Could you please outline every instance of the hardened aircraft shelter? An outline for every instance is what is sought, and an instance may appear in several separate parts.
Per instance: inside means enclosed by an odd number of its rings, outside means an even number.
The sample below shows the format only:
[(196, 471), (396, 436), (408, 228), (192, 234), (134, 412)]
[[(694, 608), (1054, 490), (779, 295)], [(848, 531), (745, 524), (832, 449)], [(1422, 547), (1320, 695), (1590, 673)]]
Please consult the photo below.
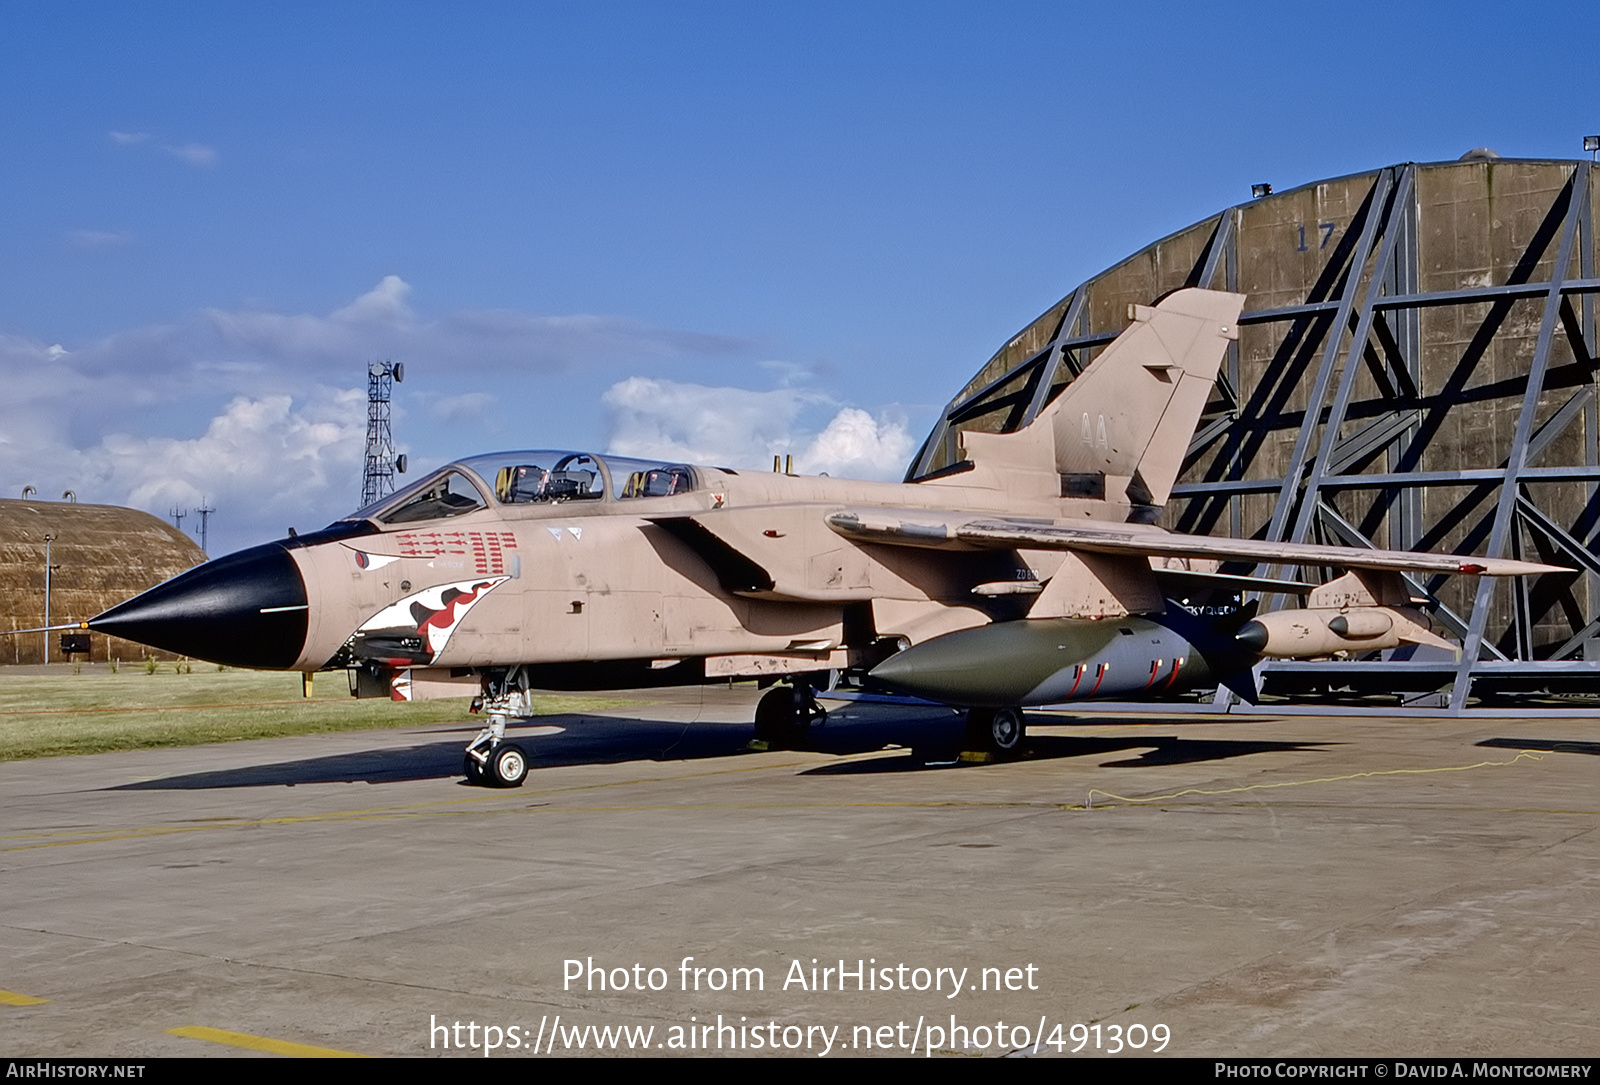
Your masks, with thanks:
[[(1152, 244), (1083, 284), (1010, 339), (951, 402), (911, 466), (908, 479), (928, 474), (959, 460), (959, 434), (965, 430), (1011, 431), (1029, 422), (1126, 326), (1127, 308), (1188, 285), (1247, 294), (1240, 339), (1230, 350), (1216, 394), (1196, 433), (1163, 523), (1193, 533), (1522, 558), (1570, 567), (1573, 573), (1507, 581), (1461, 577), (1412, 580), (1412, 589), (1464, 646), (1457, 659), (1441, 650), (1402, 648), (1376, 658), (1268, 663), (1261, 678), (1268, 703), (1317, 702), (1432, 711), (1590, 709), (1600, 700), (1600, 560), (1594, 549), (1600, 533), (1600, 410), (1596, 387), (1596, 166), (1587, 161), (1515, 160), (1476, 150), (1457, 162), (1399, 165), (1310, 184), (1236, 205)], [(1293, 577), (1294, 570), (1228, 568), (1228, 572)], [(1265, 609), (1298, 605), (1291, 595), (1264, 597)]]
[[(205, 554), (184, 532), (145, 512), (123, 507), (70, 502), (0, 499), (0, 631), (38, 628), (50, 622), (63, 623), (87, 619), (205, 560)], [(0, 637), (0, 664), (33, 664), (63, 661), (60, 631), (48, 635), (49, 657), (45, 658), (47, 637), (43, 633)], [(85, 649), (75, 657), (80, 661), (131, 660), (171, 655), (100, 633), (81, 633)]]

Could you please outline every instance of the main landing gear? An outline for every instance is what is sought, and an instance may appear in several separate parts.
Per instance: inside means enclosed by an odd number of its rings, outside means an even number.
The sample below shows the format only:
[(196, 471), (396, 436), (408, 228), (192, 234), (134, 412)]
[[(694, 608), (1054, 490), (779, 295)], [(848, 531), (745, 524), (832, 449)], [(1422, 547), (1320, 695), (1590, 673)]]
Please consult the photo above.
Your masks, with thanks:
[(769, 748), (799, 748), (803, 746), (813, 725), (825, 722), (827, 713), (817, 701), (811, 684), (797, 678), (790, 683), (774, 686), (758, 702), (754, 720), (757, 739), (767, 744)]
[(503, 675), (491, 675), (486, 679), (484, 695), (475, 707), (489, 714), (489, 723), (466, 748), (463, 769), (468, 784), (502, 788), (514, 788), (522, 785), (528, 772), (528, 755), (520, 745), (504, 741), (507, 717), (531, 714), (526, 674), (519, 665)]
[(1007, 707), (998, 709), (974, 708), (967, 712), (966, 735), (969, 750), (1003, 758), (1015, 756), (1021, 750), (1026, 734), (1026, 720), (1020, 708)]

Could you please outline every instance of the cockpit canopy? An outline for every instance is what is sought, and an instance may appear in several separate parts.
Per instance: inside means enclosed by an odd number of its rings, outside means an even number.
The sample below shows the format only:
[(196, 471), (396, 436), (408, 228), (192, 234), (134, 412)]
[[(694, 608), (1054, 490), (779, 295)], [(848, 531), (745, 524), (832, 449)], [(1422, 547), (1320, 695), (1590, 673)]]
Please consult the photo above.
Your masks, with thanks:
[(461, 473), (447, 470), (424, 480), (394, 497), (399, 500), (372, 506), (377, 511), (382, 504), (389, 506), (376, 513), (376, 518), (386, 523), (405, 523), (447, 518), (475, 511), (487, 506), (477, 487)]
[[(523, 458), (530, 462), (508, 463), (493, 470), (494, 496), (502, 504), (546, 503), (562, 501), (603, 499), (605, 488), (598, 463), (591, 455), (577, 453), (551, 453), (547, 455), (531, 454)], [(487, 469), (480, 468), (486, 481), (490, 476)], [(492, 457), (496, 462), (502, 458)]]
[(578, 502), (604, 502), (666, 497), (690, 492), (698, 487), (694, 470), (688, 465), (560, 450), (506, 452), (473, 457), (445, 467), (377, 503), (349, 515), (346, 520), (372, 519), (390, 525), (454, 517), (494, 505), (503, 507)]

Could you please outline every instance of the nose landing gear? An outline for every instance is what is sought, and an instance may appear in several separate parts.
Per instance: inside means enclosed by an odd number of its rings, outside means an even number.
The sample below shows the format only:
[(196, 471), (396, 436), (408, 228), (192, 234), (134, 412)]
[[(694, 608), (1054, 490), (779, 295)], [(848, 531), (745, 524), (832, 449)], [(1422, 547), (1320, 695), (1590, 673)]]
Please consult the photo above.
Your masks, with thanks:
[(757, 706), (754, 720), (757, 739), (767, 744), (769, 748), (795, 749), (803, 746), (813, 725), (825, 722), (827, 713), (819, 704), (809, 683), (796, 679), (792, 683), (774, 686), (762, 697)]
[(489, 714), (489, 723), (466, 748), (463, 771), (468, 784), (502, 788), (521, 787), (528, 772), (529, 756), (519, 744), (505, 742), (506, 720), (512, 716), (528, 716), (531, 710), (526, 674), (519, 665), (502, 676), (491, 675), (486, 678), (484, 694), (476, 708)]

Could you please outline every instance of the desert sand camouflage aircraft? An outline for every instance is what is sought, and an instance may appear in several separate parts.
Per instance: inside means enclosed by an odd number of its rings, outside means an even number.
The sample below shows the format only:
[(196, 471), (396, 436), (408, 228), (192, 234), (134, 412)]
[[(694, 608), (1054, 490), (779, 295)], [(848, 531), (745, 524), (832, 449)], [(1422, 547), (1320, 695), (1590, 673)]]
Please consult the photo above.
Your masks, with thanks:
[[(1535, 563), (1177, 535), (1152, 526), (1173, 485), (1243, 305), (1242, 296), (1187, 288), (1130, 311), (1131, 325), (1028, 426), (1012, 434), (967, 433), (960, 463), (906, 485), (645, 461), (580, 452), (518, 451), (463, 459), (323, 530), (256, 547), (199, 566), (82, 624), (87, 628), (221, 664), (306, 671), (349, 669), (356, 694), (408, 698), (477, 695), (490, 723), (468, 748), (464, 767), (471, 780), (516, 787), (527, 772), (527, 751), (504, 738), (507, 717), (526, 714), (528, 690), (624, 688), (738, 678), (780, 680), (756, 709), (758, 738), (797, 743), (820, 713), (813, 692), (821, 676), (844, 671), (969, 710), (969, 738), (995, 751), (1014, 750), (1023, 736), (1022, 706), (1101, 697), (1161, 697), (1205, 682), (1237, 685), (1261, 656), (1313, 656), (1421, 642), (1448, 646), (1405, 592), (1398, 571), (1504, 576), (1554, 571)], [(1312, 592), (1303, 609), (1202, 619), (1167, 601), (1156, 565), (1221, 561), (1332, 566), (1352, 571)]]

